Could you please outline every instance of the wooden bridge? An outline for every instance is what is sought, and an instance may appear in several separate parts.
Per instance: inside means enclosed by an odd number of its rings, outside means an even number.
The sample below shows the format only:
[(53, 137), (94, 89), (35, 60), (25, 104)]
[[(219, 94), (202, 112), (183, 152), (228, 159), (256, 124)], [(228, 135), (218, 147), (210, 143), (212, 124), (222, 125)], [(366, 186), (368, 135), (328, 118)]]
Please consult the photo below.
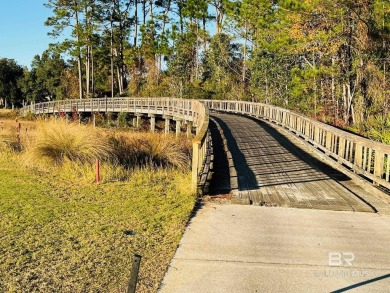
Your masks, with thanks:
[(169, 132), (171, 121), (176, 121), (176, 134), (186, 125), (187, 134), (194, 133), (193, 146), (192, 177), (194, 190), (202, 194), (232, 194), (234, 203), (340, 210), (369, 211), (390, 212), (390, 197), (387, 193), (390, 189), (390, 146), (363, 138), (282, 108), (266, 104), (241, 101), (188, 100), (171, 98), (108, 98), (102, 99), (68, 100), (33, 104), (22, 109), (22, 113), (44, 114), (114, 112), (127, 112), (133, 115), (136, 123), (143, 117), (150, 119), (151, 131), (155, 130), (155, 117), (165, 118), (165, 132)]

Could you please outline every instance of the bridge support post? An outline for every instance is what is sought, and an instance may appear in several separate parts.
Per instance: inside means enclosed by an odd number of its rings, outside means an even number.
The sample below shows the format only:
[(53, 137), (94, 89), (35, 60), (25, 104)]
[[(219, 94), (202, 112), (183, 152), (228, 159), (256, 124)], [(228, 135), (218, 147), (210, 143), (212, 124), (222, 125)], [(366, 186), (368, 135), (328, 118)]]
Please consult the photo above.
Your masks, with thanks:
[(155, 123), (156, 125), (155, 119), (155, 115), (151, 114), (149, 114), (150, 120), (150, 130), (151, 132), (155, 132)]
[(136, 126), (137, 124), (137, 118), (135, 117), (133, 117), (132, 122), (132, 126), (134, 127), (138, 127)]
[(174, 119), (176, 123), (176, 137), (178, 137), (181, 131), (181, 120), (180, 118), (176, 118)]
[(170, 130), (170, 119), (173, 117), (169, 116), (165, 116), (163, 117), (165, 120), (165, 134), (169, 134)]
[(187, 128), (186, 132), (187, 138), (190, 138), (192, 134), (192, 129), (193, 125), (192, 121), (188, 121), (187, 124)]
[(140, 124), (141, 120), (141, 119), (143, 115), (141, 114), (137, 114), (136, 117), (136, 127), (139, 128), (141, 123)]

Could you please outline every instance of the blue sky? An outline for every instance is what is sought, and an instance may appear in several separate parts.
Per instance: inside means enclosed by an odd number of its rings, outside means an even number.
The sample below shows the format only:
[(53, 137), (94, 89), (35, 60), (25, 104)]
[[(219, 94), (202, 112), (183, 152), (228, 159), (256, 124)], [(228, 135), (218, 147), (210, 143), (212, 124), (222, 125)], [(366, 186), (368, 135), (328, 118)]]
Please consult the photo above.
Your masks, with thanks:
[(19, 65), (30, 67), (32, 59), (36, 54), (40, 54), (48, 48), (49, 43), (54, 43), (57, 41), (46, 34), (51, 28), (45, 27), (44, 23), (49, 15), (53, 15), (49, 8), (44, 7), (45, 0), (1, 0), (2, 4), (0, 10), (0, 58), (7, 58), (16, 60)]
[[(61, 36), (59, 40), (55, 39), (47, 34), (52, 29), (43, 25), (49, 16), (53, 15), (52, 11), (44, 6), (47, 0), (0, 0), (0, 32), (0, 58), (5, 58), (14, 59), (20, 65), (30, 67), (34, 56), (38, 54), (41, 55), (48, 47), (50, 43), (56, 43), (65, 38)], [(213, 35), (215, 31), (214, 24), (208, 24)]]

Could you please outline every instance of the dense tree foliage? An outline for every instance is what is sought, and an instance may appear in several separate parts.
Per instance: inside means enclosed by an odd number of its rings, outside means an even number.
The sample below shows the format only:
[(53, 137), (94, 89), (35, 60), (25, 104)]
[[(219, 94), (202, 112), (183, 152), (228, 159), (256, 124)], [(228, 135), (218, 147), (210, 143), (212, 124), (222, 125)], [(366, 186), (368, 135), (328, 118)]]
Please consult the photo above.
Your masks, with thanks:
[(53, 45), (40, 56), (35, 57), (30, 70), (15, 71), (15, 82), (4, 82), (0, 94), (11, 101), (76, 98), (129, 95), (160, 95), (190, 98), (245, 99), (270, 103), (293, 109), (337, 125), (359, 125), (368, 120), (385, 121), (389, 115), (390, 94), (389, 57), (390, 29), (390, 3), (386, 0), (202, 0), (48, 0), (46, 6), (53, 12), (45, 24), (52, 28), (51, 35), (55, 36), (63, 35), (65, 40)]
[(300, 1), (296, 0), (274, 1), (249, 1), (242, 1), (239, 9), (245, 18), (236, 22), (243, 29), (249, 30), (249, 37), (254, 45), (249, 62), (250, 71), (252, 76), (251, 83), (256, 96), (273, 103), (294, 108), (317, 117), (332, 118), (334, 123), (351, 124), (359, 124), (374, 115), (387, 116), (389, 108), (388, 55), (388, 46), (390, 34), (390, 5), (389, 1), (375, 0), (371, 1), (361, 0), (320, 0)]
[(4, 105), (11, 104), (13, 105), (19, 103), (18, 97), (22, 96), (21, 95), (21, 88), (19, 82), (23, 76), (23, 68), (17, 64), (14, 60), (2, 58), (0, 61), (0, 105)]

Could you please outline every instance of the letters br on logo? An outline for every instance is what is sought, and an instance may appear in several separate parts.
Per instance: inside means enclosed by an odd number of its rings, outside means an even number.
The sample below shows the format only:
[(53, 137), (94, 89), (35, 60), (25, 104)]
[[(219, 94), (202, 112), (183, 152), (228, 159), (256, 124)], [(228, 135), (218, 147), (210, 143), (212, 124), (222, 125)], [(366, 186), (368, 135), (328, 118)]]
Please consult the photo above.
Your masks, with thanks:
[(354, 253), (350, 252), (329, 252), (328, 257), (328, 265), (331, 266), (341, 266), (344, 264), (349, 265), (347, 266), (352, 266), (352, 262), (354, 261), (355, 257)]

